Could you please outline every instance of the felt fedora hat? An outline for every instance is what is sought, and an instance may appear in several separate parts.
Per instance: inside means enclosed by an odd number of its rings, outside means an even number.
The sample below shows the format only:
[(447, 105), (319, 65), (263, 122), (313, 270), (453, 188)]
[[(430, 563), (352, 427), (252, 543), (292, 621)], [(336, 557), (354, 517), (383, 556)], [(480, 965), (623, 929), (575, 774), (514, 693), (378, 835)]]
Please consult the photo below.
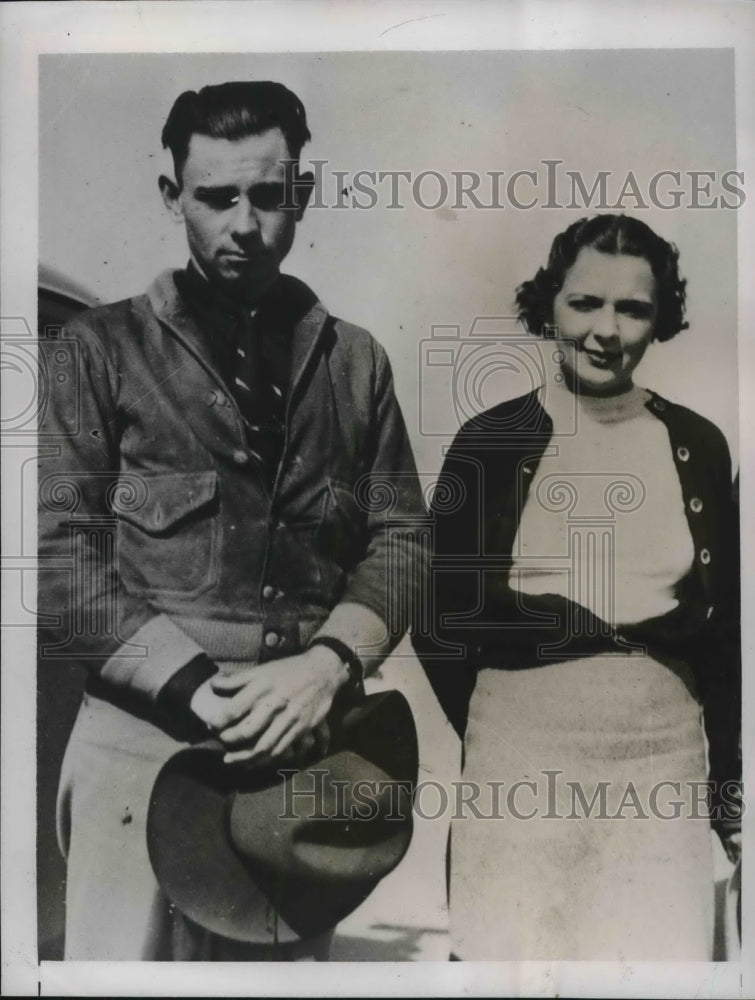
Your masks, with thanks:
[(384, 876), (396, 867), (408, 848), (412, 833), (412, 795), (418, 772), (417, 736), (412, 713), (404, 696), (396, 690), (370, 695), (341, 714), (329, 716), (331, 736), (328, 754), (304, 765), (282, 765), (253, 769), (241, 764), (224, 764), (222, 746), (215, 741), (182, 749), (164, 764), (153, 787), (147, 822), (147, 842), (151, 863), (162, 889), (178, 909), (197, 924), (226, 938), (253, 943), (286, 942), (313, 936), (331, 928), (360, 905)]

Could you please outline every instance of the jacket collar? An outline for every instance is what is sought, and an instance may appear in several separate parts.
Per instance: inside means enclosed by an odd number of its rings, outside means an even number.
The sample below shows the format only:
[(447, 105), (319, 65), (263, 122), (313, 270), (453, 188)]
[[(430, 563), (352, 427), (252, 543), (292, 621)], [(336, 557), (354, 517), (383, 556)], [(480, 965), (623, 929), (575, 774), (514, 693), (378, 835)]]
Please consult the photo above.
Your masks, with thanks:
[[(308, 286), (292, 276), (282, 274), (276, 287), (278, 299), (287, 313), (293, 318), (291, 383), (290, 396), (294, 392), (320, 341), (328, 318), (328, 312)], [(157, 318), (210, 372), (216, 380), (222, 384), (222, 379), (214, 365), (205, 335), (198, 324), (193, 312), (176, 286), (176, 270), (168, 270), (161, 273), (147, 290), (147, 297)]]

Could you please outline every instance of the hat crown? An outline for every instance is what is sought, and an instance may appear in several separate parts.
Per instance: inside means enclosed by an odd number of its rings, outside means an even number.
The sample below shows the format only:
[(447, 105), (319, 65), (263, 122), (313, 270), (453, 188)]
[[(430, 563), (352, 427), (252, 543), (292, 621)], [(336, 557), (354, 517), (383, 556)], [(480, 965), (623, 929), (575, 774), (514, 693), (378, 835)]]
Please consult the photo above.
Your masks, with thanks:
[[(285, 782), (262, 792), (236, 794), (230, 806), (229, 823), (230, 838), (236, 851), (243, 860), (285, 872), (289, 875), (335, 882), (380, 877), (394, 868), (405, 851), (411, 832), (411, 782), (393, 779), (381, 768), (352, 751), (344, 750), (325, 758), (312, 767), (290, 773)], [(275, 815), (279, 821), (271, 826), (270, 815)]]

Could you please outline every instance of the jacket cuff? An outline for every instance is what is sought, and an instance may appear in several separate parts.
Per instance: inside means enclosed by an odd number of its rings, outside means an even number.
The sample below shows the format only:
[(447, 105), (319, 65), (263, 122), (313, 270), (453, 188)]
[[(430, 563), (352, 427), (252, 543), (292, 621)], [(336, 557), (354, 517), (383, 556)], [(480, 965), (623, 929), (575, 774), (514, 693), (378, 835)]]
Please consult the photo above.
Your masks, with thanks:
[(154, 704), (159, 694), (171, 678), (194, 658), (206, 651), (176, 625), (168, 616), (161, 614), (152, 618), (145, 624), (106, 661), (101, 672), (102, 680), (115, 688), (128, 688), (131, 694)]
[(309, 642), (322, 637), (334, 639), (345, 645), (357, 656), (364, 666), (366, 676), (377, 668), (393, 647), (397, 640), (388, 635), (384, 620), (371, 607), (349, 600), (344, 600), (334, 607), (329, 616)]
[(190, 708), (191, 699), (198, 688), (207, 680), (218, 672), (218, 667), (205, 653), (201, 653), (174, 673), (158, 694), (154, 706), (155, 722), (167, 733), (177, 739), (190, 742), (197, 742), (208, 737), (208, 728)]

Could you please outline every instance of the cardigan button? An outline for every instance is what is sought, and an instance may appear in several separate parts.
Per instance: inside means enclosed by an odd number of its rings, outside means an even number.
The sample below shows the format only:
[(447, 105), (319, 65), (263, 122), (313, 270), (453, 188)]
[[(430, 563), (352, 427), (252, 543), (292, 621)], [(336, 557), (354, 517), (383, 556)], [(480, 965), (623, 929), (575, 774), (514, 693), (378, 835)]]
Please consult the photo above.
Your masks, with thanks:
[(703, 504), (701, 500), (697, 497), (693, 497), (690, 501), (689, 505), (692, 512), (699, 513), (703, 508)]
[(685, 462), (689, 460), (690, 454), (689, 449), (684, 446), (680, 446), (677, 450), (677, 455), (680, 461)]
[(706, 565), (710, 563), (711, 559), (711, 553), (707, 548), (703, 548), (700, 552), (700, 560), (702, 564)]

